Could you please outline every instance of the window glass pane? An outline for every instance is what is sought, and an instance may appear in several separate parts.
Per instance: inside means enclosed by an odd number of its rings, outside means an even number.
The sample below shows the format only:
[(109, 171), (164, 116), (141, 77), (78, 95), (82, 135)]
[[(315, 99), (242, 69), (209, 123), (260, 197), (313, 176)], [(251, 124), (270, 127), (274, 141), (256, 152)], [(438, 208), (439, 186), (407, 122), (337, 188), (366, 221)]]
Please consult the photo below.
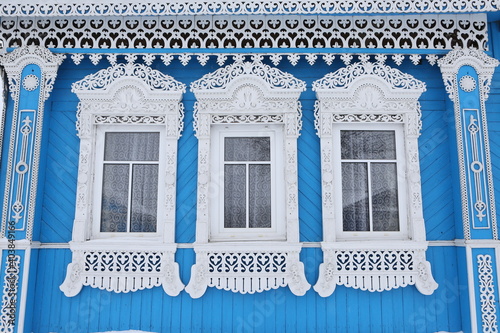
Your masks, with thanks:
[(399, 231), (398, 199), (397, 182), (397, 174), (396, 163), (372, 163), (371, 166), (372, 200), (372, 205), (373, 227), (374, 231)]
[(346, 163), (342, 163), (342, 194), (343, 216), (343, 231), (370, 231), (369, 214), (368, 181), (367, 163)]
[(341, 131), (341, 159), (396, 159), (395, 132), (393, 131), (357, 131)]
[(246, 165), (236, 164), (224, 165), (224, 228), (246, 228)]
[(141, 132), (137, 133), (133, 132), (107, 132), (105, 135), (105, 140), (104, 161), (159, 161), (159, 140), (160, 134), (157, 132)]
[(224, 158), (225, 161), (270, 161), (270, 137), (225, 137)]
[(129, 164), (106, 164), (103, 169), (103, 183), (101, 209), (101, 232), (126, 232), (127, 230), (128, 193), (129, 173)]
[(137, 164), (132, 166), (132, 187), (131, 210), (131, 223), (130, 232), (156, 232), (157, 206), (158, 184), (158, 165), (145, 165)]
[(250, 164), (249, 169), (249, 228), (271, 228), (271, 168), (270, 164), (264, 165)]

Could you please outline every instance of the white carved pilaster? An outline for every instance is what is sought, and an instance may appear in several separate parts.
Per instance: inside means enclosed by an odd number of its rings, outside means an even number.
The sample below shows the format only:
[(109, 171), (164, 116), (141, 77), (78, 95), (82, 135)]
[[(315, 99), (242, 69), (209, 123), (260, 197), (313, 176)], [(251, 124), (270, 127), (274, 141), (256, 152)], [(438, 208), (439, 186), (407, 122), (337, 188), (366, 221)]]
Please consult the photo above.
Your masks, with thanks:
[[(0, 57), (0, 64), (4, 67), (9, 83), (9, 90), (14, 103), (12, 113), (12, 124), (9, 142), (8, 162), (6, 172), (6, 182), (4, 195), (2, 221), (0, 235), (5, 236), (7, 220), (16, 220), (16, 229), (24, 233), (22, 237), (32, 241), (33, 225), (37, 191), (38, 169), (40, 155), (44, 109), (44, 103), (49, 96), (56, 78), (58, 69), (65, 58), (65, 55), (54, 54), (45, 48), (37, 46), (30, 46), (17, 49)], [(32, 110), (19, 110), (21, 91), (23, 90), (30, 94)], [(21, 149), (20, 156), (16, 155), (15, 146), (18, 140), (24, 140), (26, 145)], [(28, 74), (25, 70), (28, 66), (32, 66), (33, 73)]]
[[(491, 228), (492, 239), (498, 239), (498, 230), (496, 220), (496, 214), (492, 173), (485, 104), (489, 93), (491, 80), (496, 67), (500, 64), (498, 60), (490, 57), (481, 51), (473, 49), (455, 49), (438, 61), (446, 90), (454, 106), (456, 128), (462, 208), (462, 216), (464, 232), (464, 239), (475, 238), (472, 234), (474, 230)], [(479, 99), (477, 111), (461, 104), (460, 93), (475, 93)], [(472, 75), (462, 75), (459, 80), (459, 70), (471, 66), (479, 82)], [(475, 221), (483, 222), (483, 217), (485, 222), (476, 228)], [(475, 192), (467, 190), (472, 187)], [(470, 142), (467, 146), (463, 141)], [(487, 181), (482, 181), (483, 177)]]

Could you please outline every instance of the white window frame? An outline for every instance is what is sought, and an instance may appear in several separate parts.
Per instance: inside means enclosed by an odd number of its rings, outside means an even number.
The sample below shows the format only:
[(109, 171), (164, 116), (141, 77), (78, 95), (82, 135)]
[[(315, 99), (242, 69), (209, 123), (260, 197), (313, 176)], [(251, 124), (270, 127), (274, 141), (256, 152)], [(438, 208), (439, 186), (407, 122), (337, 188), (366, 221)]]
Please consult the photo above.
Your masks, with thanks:
[[(301, 247), (299, 240), (297, 154), (297, 140), (301, 126), (301, 106), (298, 100), (301, 92), (305, 90), (305, 82), (298, 80), (291, 75), (264, 64), (256, 57), (250, 62), (245, 62), (244, 57), (235, 59), (234, 63), (206, 75), (191, 84), (191, 88), (196, 98), (194, 118), (194, 126), (198, 143), (198, 172), (196, 238), (194, 247), (196, 262), (191, 271), (191, 278), (186, 290), (193, 298), (202, 297), (208, 286), (245, 294), (288, 286), (295, 295), (303, 295), (311, 287), (305, 278), (304, 267), (299, 258)], [(276, 192), (277, 206), (276, 232), (264, 233), (243, 230), (236, 232), (221, 230), (220, 201), (224, 201), (219, 188), (223, 182), (219, 165), (221, 150), (220, 135), (236, 133), (250, 133), (255, 137), (272, 129), (276, 132), (275, 142), (282, 144), (282, 149), (277, 145), (276, 156), (281, 155), (282, 165), (276, 165), (276, 174), (280, 177), (276, 184), (282, 183), (282, 197)], [(237, 264), (230, 267), (226, 264), (236, 260)]]
[[(145, 64), (116, 64), (92, 74), (73, 84), (72, 90), (80, 100), (77, 113), (77, 129), (80, 140), (80, 153), (75, 218), (71, 245), (72, 261), (68, 266), (66, 278), (60, 288), (68, 297), (76, 296), (84, 285), (118, 293), (134, 291), (161, 286), (168, 295), (177, 296), (184, 287), (180, 279), (178, 265), (175, 261), (175, 213), (177, 157), (177, 142), (183, 127), (183, 107), (180, 102), (185, 89), (185, 85)], [(157, 231), (153, 233), (111, 232), (100, 232), (104, 137), (106, 131), (160, 132), (160, 141), (157, 220)]]
[[(406, 183), (406, 171), (403, 124), (360, 124), (356, 123), (354, 124), (334, 124), (333, 129), (333, 161), (334, 165), (333, 169), (335, 182), (334, 193), (338, 207), (335, 211), (335, 220), (340, 222), (336, 224), (336, 232), (339, 240), (380, 240), (384, 239), (391, 240), (403, 240), (408, 239), (408, 233), (406, 199), (407, 188)], [(396, 149), (396, 162), (397, 178), (398, 200), (399, 224), (399, 231), (343, 231), (343, 218), (342, 213), (343, 209), (342, 194), (342, 184), (341, 165), (343, 161), (341, 158), (341, 150), (340, 133), (344, 130), (375, 131), (391, 131), (395, 133)]]
[[(137, 237), (156, 238), (163, 234), (163, 225), (160, 221), (165, 212), (164, 206), (161, 204), (165, 199), (165, 187), (159, 184), (164, 184), (165, 166), (165, 162), (162, 158), (161, 152), (165, 152), (165, 127), (157, 125), (98, 125), (96, 129), (96, 150), (94, 180), (94, 192), (92, 230), (91, 239), (114, 238), (122, 238), (126, 237), (135, 238)], [(158, 180), (157, 209), (156, 232), (133, 232), (129, 231), (123, 232), (101, 232), (102, 191), (103, 187), (104, 146), (106, 133), (121, 132), (159, 133), (159, 158), (156, 163), (158, 166)], [(125, 161), (122, 163), (130, 163)]]
[[(319, 278), (314, 288), (323, 297), (331, 296), (337, 285), (376, 292), (393, 289), (414, 284), (421, 293), (427, 295), (432, 294), (438, 286), (433, 278), (429, 263), (426, 259), (427, 242), (422, 208), (418, 146), (418, 138), (421, 128), (419, 97), (425, 90), (425, 84), (408, 74), (379, 62), (361, 61), (340, 69), (314, 82), (313, 87), (317, 97), (315, 108), (315, 125), (320, 139), (321, 155), (323, 238), (322, 247), (324, 260), (320, 267)], [(343, 232), (340, 154), (340, 131), (344, 129), (364, 128), (375, 130), (396, 129), (398, 134), (398, 174), (400, 209), (400, 232)]]
[(284, 187), (285, 181), (283, 169), (283, 125), (272, 124), (268, 125), (248, 125), (242, 124), (240, 125), (212, 125), (211, 145), (214, 150), (212, 156), (212, 180), (214, 195), (219, 198), (224, 198), (224, 138), (229, 137), (270, 137), (271, 159), (269, 163), (271, 167), (271, 228), (224, 228), (224, 200), (211, 200), (211, 218), (210, 241), (223, 241), (260, 240), (286, 240), (285, 209), (284, 195), (285, 191)]

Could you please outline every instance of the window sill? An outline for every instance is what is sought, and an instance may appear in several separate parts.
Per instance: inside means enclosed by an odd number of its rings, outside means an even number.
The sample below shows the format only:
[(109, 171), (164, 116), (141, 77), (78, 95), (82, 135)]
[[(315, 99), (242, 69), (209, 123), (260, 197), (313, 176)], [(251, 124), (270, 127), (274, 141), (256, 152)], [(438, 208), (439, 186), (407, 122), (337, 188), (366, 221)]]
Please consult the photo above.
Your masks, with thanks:
[(227, 242), (223, 243), (195, 244), (194, 249), (196, 253), (196, 262), (191, 271), (191, 279), (185, 290), (194, 298), (200, 298), (205, 292), (207, 287), (214, 287), (218, 289), (228, 290), (242, 294), (259, 292), (288, 286), (295, 295), (302, 296), (311, 288), (305, 277), (304, 266), (299, 259), (301, 248), (301, 243), (275, 242), (264, 241), (262, 242), (235, 243)]
[(146, 243), (133, 242), (129, 239), (100, 239), (84, 242), (69, 242), (72, 253), (72, 262), (68, 265), (66, 277), (60, 288), (68, 298), (78, 294), (83, 286), (88, 286), (118, 293), (136, 291), (161, 286), (168, 295), (176, 297), (184, 287), (179, 276), (179, 267), (175, 260), (176, 244), (165, 244), (160, 242)]
[(322, 247), (324, 255), (324, 261), (320, 266), (319, 278), (314, 288), (322, 297), (328, 297), (333, 293), (337, 285), (371, 291), (369, 292), (389, 290), (414, 284), (423, 295), (431, 295), (438, 286), (431, 273), (430, 264), (426, 259), (427, 242), (403, 241), (368, 241), (363, 243), (359, 242), (322, 242)]

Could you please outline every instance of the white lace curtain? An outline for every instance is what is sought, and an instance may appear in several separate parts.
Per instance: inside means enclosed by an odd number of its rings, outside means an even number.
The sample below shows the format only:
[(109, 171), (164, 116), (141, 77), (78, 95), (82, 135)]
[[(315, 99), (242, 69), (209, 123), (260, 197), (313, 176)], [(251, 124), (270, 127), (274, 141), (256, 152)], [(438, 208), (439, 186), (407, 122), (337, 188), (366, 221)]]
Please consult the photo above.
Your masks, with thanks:
[(157, 215), (158, 177), (159, 145), (159, 132), (107, 132), (105, 138), (101, 214), (101, 232), (156, 232)]
[(224, 228), (271, 228), (271, 162), (270, 137), (226, 137), (224, 143)]
[(342, 175), (343, 231), (399, 231), (399, 223), (396, 148), (395, 135), (394, 131), (341, 131), (341, 169)]

